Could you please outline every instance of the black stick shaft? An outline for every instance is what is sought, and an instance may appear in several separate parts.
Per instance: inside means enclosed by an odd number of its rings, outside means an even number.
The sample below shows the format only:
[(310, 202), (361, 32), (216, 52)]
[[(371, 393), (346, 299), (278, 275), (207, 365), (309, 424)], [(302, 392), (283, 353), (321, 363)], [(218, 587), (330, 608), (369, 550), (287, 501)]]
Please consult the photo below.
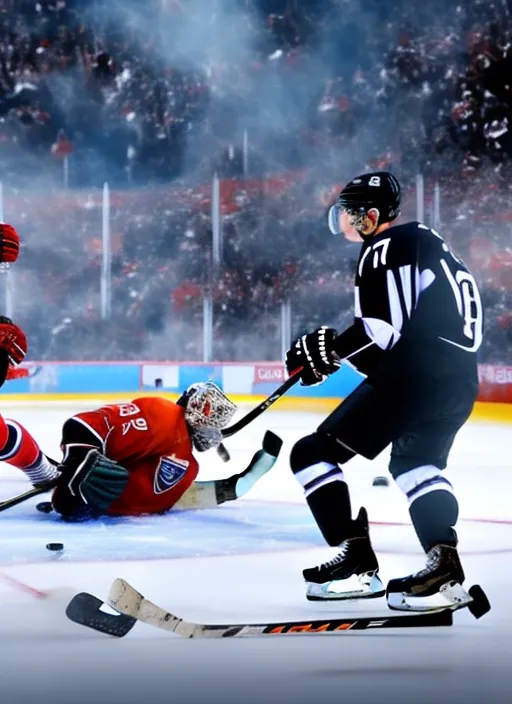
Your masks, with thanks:
[(48, 482), (40, 487), (35, 487), (32, 489), (14, 497), (0, 502), (0, 512), (6, 510), (26, 501), (31, 498), (50, 491), (54, 488), (56, 481)]
[(302, 369), (290, 377), (267, 398), (238, 421), (231, 426), (223, 430), (222, 434), (224, 438), (230, 437), (237, 433), (244, 428), (263, 413), (299, 381)]

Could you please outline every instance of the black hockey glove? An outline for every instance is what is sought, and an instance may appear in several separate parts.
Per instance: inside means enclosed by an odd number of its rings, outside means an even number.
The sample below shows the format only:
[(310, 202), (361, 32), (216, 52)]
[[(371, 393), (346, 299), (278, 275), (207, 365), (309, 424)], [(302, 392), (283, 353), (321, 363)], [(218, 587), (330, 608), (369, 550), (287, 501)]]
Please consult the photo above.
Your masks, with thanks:
[(299, 338), (287, 353), (285, 362), (288, 373), (293, 374), (295, 370), (302, 367), (301, 384), (305, 386), (315, 385), (323, 382), (331, 374), (339, 369), (341, 361), (334, 349), (334, 342), (339, 334), (333, 328), (321, 327), (315, 331)]
[(121, 495), (127, 484), (129, 475), (127, 470), (116, 462), (108, 458), (95, 449), (76, 448), (74, 453), (74, 447), (66, 459), (59, 467), (62, 473), (52, 498), (52, 504), (54, 509), (63, 516), (69, 518), (86, 518), (100, 515), (106, 513), (111, 504)]

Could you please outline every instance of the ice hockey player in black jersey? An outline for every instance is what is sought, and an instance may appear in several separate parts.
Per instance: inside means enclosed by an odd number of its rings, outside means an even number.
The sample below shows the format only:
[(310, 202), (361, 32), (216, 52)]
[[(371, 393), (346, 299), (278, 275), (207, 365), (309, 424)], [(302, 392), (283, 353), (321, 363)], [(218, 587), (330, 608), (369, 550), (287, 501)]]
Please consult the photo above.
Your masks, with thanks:
[(329, 213), (329, 226), (333, 234), (341, 234), (347, 222), (361, 235), (362, 245), (355, 276), (354, 323), (342, 333), (323, 327), (300, 338), (287, 353), (286, 364), (289, 374), (302, 367), (301, 380), (304, 385), (318, 384), (337, 371), (345, 358), (367, 376), (363, 383), (340, 404), (313, 433), (297, 441), (290, 455), (291, 469), (303, 487), (309, 507), (329, 546), (341, 546), (339, 555), (320, 566), (303, 570), (309, 600), (373, 597), (384, 595), (377, 559), (370, 542), (367, 513), (363, 507), (353, 520), (349, 493), (342, 467), (357, 454), (372, 460), (391, 444), (390, 473), (408, 500), (411, 519), (426, 556), (426, 568), (415, 574), (388, 582), (388, 603), (396, 608), (416, 608), (434, 594), (444, 603), (472, 602), (462, 586), (465, 578), (457, 550), (456, 525), (459, 507), (451, 483), (442, 475), (454, 438), (471, 413), (478, 392), (477, 352), (482, 340), (483, 317), (481, 299), (473, 276), (435, 231), (418, 222), (395, 224), (400, 211), (401, 194), (398, 180), (387, 171), (360, 175), (345, 186)]

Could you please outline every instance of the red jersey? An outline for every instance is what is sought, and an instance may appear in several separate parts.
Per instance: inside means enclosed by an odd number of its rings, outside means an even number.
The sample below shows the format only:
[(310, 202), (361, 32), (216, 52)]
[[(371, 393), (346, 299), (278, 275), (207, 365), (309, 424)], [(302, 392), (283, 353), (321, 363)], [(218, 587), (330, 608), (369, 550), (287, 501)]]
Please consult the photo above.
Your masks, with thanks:
[(122, 494), (110, 507), (108, 513), (114, 515), (132, 515), (164, 512), (173, 507), (197, 477), (199, 466), (192, 453), (192, 444), (184, 416), (184, 409), (167, 399), (156, 397), (142, 397), (127, 403), (108, 405), (93, 411), (76, 414), (74, 418), (90, 429), (101, 442), (103, 454), (116, 461), (129, 471), (129, 482)]

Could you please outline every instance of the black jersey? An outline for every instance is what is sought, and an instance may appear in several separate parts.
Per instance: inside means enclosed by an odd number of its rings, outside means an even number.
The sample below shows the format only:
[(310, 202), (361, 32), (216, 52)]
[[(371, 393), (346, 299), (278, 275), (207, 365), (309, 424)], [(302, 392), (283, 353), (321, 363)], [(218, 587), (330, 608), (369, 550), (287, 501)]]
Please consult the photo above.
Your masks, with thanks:
[(389, 228), (364, 242), (357, 265), (355, 280), (355, 321), (353, 326), (339, 336), (336, 349), (342, 358), (349, 357), (356, 367), (363, 348), (380, 349), (379, 369), (402, 373), (409, 371), (431, 375), (466, 375), (474, 381), (477, 375), (476, 355), (482, 341), (483, 327), (482, 303), (476, 282), (464, 263), (455, 256), (438, 233), (417, 221)]

